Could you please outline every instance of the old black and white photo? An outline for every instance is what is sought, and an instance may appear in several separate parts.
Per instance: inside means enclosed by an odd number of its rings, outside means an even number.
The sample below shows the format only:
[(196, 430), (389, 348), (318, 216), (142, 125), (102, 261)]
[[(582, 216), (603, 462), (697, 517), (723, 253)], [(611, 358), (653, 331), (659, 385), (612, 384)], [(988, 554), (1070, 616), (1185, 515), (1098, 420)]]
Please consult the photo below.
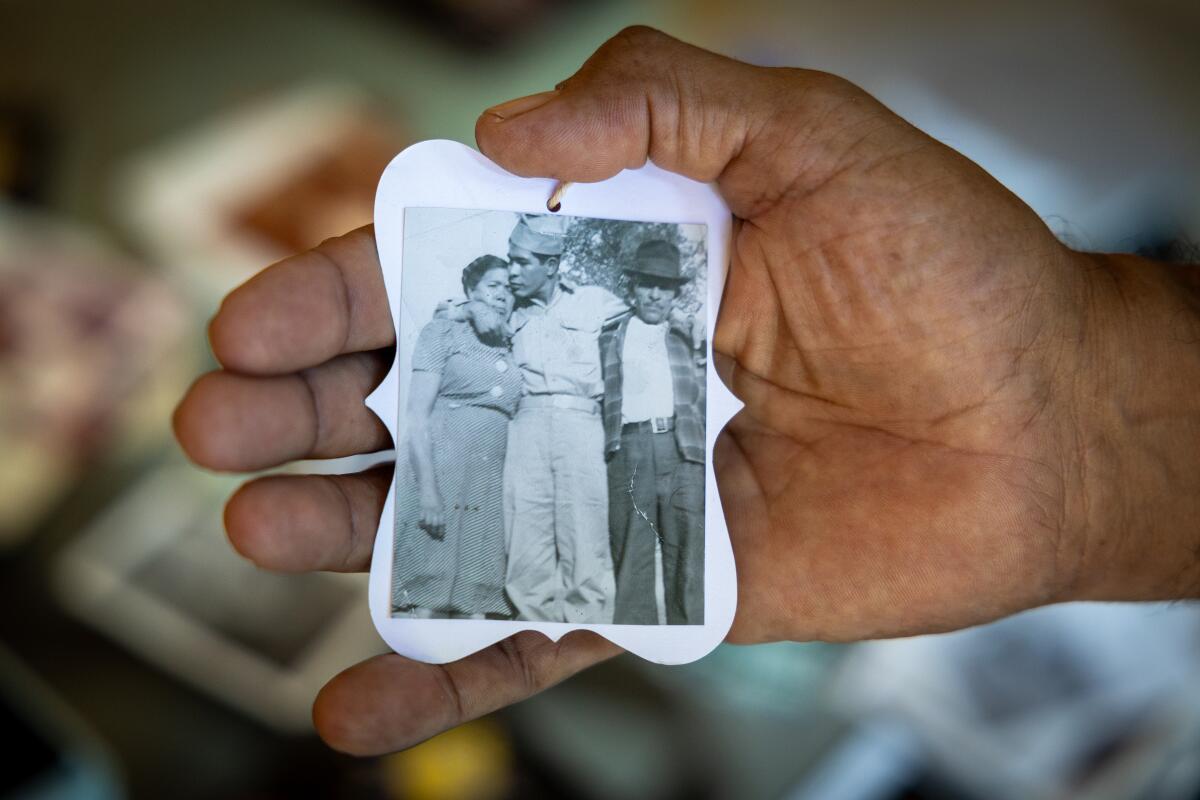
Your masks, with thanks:
[(400, 346), (401, 381), (391, 605), (395, 617), (515, 620), (593, 624), (704, 624), (706, 385), (706, 246), (704, 225), (636, 222), (547, 214), (417, 207), (405, 209)]

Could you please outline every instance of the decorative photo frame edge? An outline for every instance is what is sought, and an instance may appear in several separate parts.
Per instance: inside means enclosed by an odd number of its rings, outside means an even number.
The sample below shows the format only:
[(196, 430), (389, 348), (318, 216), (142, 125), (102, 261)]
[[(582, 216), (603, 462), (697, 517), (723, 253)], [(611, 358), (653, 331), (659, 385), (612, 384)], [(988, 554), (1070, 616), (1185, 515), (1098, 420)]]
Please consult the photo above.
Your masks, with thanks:
[[(661, 169), (648, 162), (643, 168), (625, 171), (604, 182), (572, 185), (559, 210), (564, 215), (648, 222), (705, 224), (707, 230), (708, 296), (706, 305), (708, 340), (706, 431), (705, 574), (705, 622), (700, 625), (635, 625), (453, 619), (406, 619), (391, 616), (390, 588), (396, 494), (393, 481), (377, 529), (370, 576), (369, 603), (375, 627), (388, 645), (401, 655), (430, 663), (444, 663), (458, 659), (523, 630), (537, 630), (555, 641), (574, 629), (592, 630), (628, 651), (655, 663), (676, 664), (695, 661), (722, 642), (732, 623), (737, 597), (735, 564), (711, 461), (715, 438), (741, 406), (713, 369), (711, 341), (728, 266), (732, 216), (714, 187)], [(412, 207), (491, 209), (543, 214), (557, 183), (552, 179), (513, 176), (467, 145), (447, 140), (428, 140), (412, 145), (396, 156), (381, 175), (375, 208), (376, 239), (396, 335), (400, 337), (404, 231), (404, 209)], [(389, 372), (365, 402), (398, 440), (399, 353)]]

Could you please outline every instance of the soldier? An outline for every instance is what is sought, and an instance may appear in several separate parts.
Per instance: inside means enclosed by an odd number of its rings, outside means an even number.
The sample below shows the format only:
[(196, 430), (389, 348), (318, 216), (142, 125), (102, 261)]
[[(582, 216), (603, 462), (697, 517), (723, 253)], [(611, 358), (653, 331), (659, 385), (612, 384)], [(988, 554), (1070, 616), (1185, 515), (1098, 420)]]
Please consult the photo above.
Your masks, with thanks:
[(516, 304), (509, 322), (514, 359), (523, 376), (523, 395), (509, 431), (504, 480), (504, 497), (508, 551), (507, 591), (521, 619), (583, 623), (611, 623), (615, 590), (608, 526), (608, 504), (601, 403), (605, 389), (600, 360), (599, 339), (603, 325), (629, 312), (624, 302), (601, 286), (575, 286), (559, 275), (567, 219), (548, 215), (522, 215), (509, 238), (510, 285)]

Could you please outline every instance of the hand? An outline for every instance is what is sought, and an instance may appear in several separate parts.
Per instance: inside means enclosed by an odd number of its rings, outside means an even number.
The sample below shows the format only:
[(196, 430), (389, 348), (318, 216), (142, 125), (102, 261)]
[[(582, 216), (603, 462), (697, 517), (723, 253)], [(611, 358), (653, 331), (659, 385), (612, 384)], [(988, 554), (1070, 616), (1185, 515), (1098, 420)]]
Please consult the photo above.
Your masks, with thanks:
[(688, 313), (677, 306), (672, 308), (669, 317), (669, 323), (671, 327), (686, 336), (690, 341), (694, 350), (703, 350), (707, 339), (706, 323), (704, 314), (698, 313)]
[[(717, 184), (737, 217), (731, 267), (714, 341), (724, 379), (747, 405), (720, 437), (714, 461), (739, 571), (739, 607), (732, 640), (848, 639), (946, 630), (1062, 598), (1184, 596), (1200, 587), (1199, 542), (1181, 537), (1200, 516), (1198, 413), (1185, 407), (1199, 384), (1197, 302), (1160, 266), (1071, 252), (1056, 241), (1031, 211), (973, 164), (907, 125), (854, 86), (822, 73), (754, 68), (698, 50), (644, 28), (615, 37), (557, 90), (491, 108), (476, 125), (480, 150), (512, 172), (573, 181), (596, 181), (652, 159), (661, 167)], [(179, 440), (200, 463), (227, 469), (255, 469), (306, 455), (337, 455), (388, 446), (361, 400), (387, 368), (391, 329), (370, 234), (363, 230), (271, 268), (227, 299), (212, 327), (213, 348), (227, 370), (199, 380), (177, 414)], [(318, 729), (333, 745), (356, 753), (391, 750), (519, 698), (617, 651), (588, 633), (553, 646), (529, 633), (442, 669), (387, 655), (345, 672), (320, 694), (315, 713)], [(252, 482), (231, 500), (226, 521), (235, 546), (264, 566), (287, 569), (363, 568), (388, 476), (352, 478), (270, 478)]]
[(648, 29), (631, 29), (614, 39), (557, 90), (496, 107), (476, 124), (481, 150), (511, 172), (570, 181), (596, 181), (651, 159), (660, 167), (717, 184), (736, 217), (729, 276), (713, 342), (718, 370), (746, 407), (719, 437), (714, 463), (738, 565), (739, 608), (731, 639), (853, 639), (940, 631), (978, 623), (1033, 606), (1065, 599), (1185, 596), (1200, 587), (1199, 501), (1194, 478), (1200, 468), (1197, 300), (1160, 266), (1070, 251), (1054, 238), (1034, 213), (970, 161), (911, 127), (856, 87), (820, 72), (755, 68), (697, 50)]
[(507, 337), (507, 318), (485, 303), (478, 300), (468, 300), (464, 302), (457, 302), (448, 300), (439, 302), (435, 309), (434, 318), (446, 318), (451, 321), (469, 321), (480, 338), (488, 342), (503, 342)]
[(499, 341), (505, 338), (507, 323), (507, 319), (490, 306), (480, 300), (470, 300), (462, 308), (480, 338), (486, 341)]
[(463, 303), (456, 303), (452, 298), (439, 301), (435, 307), (432, 317), (454, 321), (464, 321), (468, 319), (468, 315), (462, 308)]
[(444, 538), (445, 530), (443, 516), (443, 501), (436, 488), (422, 488), (420, 500), (420, 517), (418, 526), (432, 538), (440, 541)]

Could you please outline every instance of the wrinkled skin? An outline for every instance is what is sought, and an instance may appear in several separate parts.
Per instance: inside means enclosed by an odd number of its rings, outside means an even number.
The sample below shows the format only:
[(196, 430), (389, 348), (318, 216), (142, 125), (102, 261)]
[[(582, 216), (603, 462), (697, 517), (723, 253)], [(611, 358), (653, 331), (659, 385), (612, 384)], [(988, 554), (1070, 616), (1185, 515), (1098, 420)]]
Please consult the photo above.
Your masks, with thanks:
[[(1186, 596), (1198, 585), (1194, 546), (1162, 533), (1200, 509), (1175, 509), (1165, 522), (1129, 505), (1113, 487), (1152, 475), (1136, 458), (1140, 441), (1121, 427), (1136, 407), (1141, 420), (1173, 421), (1175, 434), (1200, 431), (1200, 416), (1144, 403), (1111, 364), (1118, 337), (1160, 316), (1138, 304), (1174, 303), (1173, 282), (1115, 259), (1072, 252), (1055, 240), (1035, 214), (974, 164), (908, 125), (858, 88), (825, 73), (755, 68), (696, 49), (644, 28), (616, 36), (556, 90), (488, 109), (476, 125), (480, 150), (513, 173), (596, 182), (647, 162), (717, 185), (735, 214), (732, 263), (713, 343), (719, 371), (746, 406), (721, 436), (713, 458), (737, 563), (739, 604), (731, 641), (848, 640), (948, 630), (1070, 598)], [(216, 469), (252, 470), (303, 457), (328, 457), (389, 447), (388, 434), (361, 401), (389, 368), (392, 331), (371, 230), (365, 228), (275, 265), (230, 295), (211, 325), (212, 348), (225, 369), (200, 378), (176, 413), (176, 433), (192, 459)], [(316, 728), (334, 747), (359, 754), (394, 750), (529, 695), (618, 651), (592, 633), (574, 633), (556, 644), (526, 632), (454, 664), (433, 667), (388, 654), (353, 667), (332, 680), (315, 702)], [(230, 500), (225, 519), (234, 547), (263, 567), (282, 570), (365, 570), (391, 470), (354, 476), (269, 477), (248, 483)], [(1145, 502), (1178, 490), (1164, 476)]]

